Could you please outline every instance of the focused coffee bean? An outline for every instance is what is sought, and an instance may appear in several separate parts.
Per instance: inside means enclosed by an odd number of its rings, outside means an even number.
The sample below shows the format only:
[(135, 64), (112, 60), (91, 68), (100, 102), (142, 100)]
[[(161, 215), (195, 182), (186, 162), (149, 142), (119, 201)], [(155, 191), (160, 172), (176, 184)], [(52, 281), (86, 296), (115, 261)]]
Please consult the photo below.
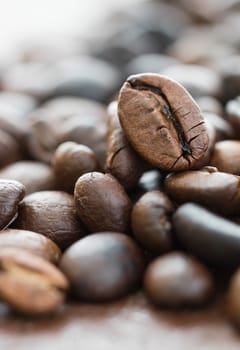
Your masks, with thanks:
[(145, 248), (151, 251), (159, 254), (167, 251), (172, 248), (172, 234), (171, 215), (174, 211), (174, 207), (168, 197), (163, 193), (159, 191), (150, 191), (141, 197), (134, 206), (132, 211), (131, 218), (131, 224), (134, 236), (139, 243)]
[(54, 241), (61, 249), (64, 249), (82, 237), (85, 232), (82, 224), (77, 215), (73, 196), (64, 192), (58, 191), (39, 191), (31, 194), (25, 197), (19, 206), (19, 214), (17, 219), (14, 223), (14, 228), (33, 231), (34, 232), (40, 233)]
[(54, 242), (43, 235), (35, 232), (23, 230), (8, 229), (6, 230), (0, 231), (0, 249), (7, 247), (12, 247), (16, 249), (23, 249), (28, 251), (33, 254), (51, 262), (55, 264), (59, 262), (61, 256), (61, 252), (57, 245)]
[(240, 326), (240, 297), (239, 299), (240, 291), (240, 270), (238, 269), (233, 275), (230, 282), (229, 288), (227, 294), (227, 303), (226, 308), (228, 315), (230, 319), (237, 328), (239, 328)]
[(24, 185), (26, 190), (26, 194), (29, 194), (33, 192), (46, 190), (50, 190), (55, 189), (55, 185), (53, 173), (51, 167), (43, 163), (34, 161), (18, 161), (7, 166), (1, 169), (0, 170), (0, 179), (8, 179), (15, 180), (20, 182)]
[(0, 249), (0, 290), (1, 300), (9, 305), (13, 309), (20, 313), (28, 315), (44, 315), (55, 312), (63, 304), (66, 292), (68, 288), (68, 282), (64, 275), (54, 265), (47, 261), (24, 250), (9, 248)]
[(90, 301), (104, 301), (118, 298), (127, 294), (135, 290), (140, 286), (144, 265), (144, 260), (141, 251), (132, 239), (121, 233), (113, 233), (105, 232), (91, 235), (74, 244), (63, 254), (60, 267), (69, 280), (74, 294), (80, 299)]
[(107, 154), (106, 163), (105, 167), (107, 172), (111, 174), (127, 189), (134, 187), (137, 183), (144, 170), (147, 166), (146, 162), (138, 155), (129, 143), (124, 134), (119, 121), (117, 110), (117, 102), (112, 102), (109, 107), (108, 112), (109, 110), (108, 134), (107, 141)]
[(150, 300), (155, 304), (161, 306), (175, 307), (184, 306), (200, 306), (209, 301), (213, 294), (214, 288), (213, 278), (207, 268), (195, 259), (180, 252), (174, 252), (158, 258), (149, 265), (145, 273), (144, 280), (144, 288)]
[(20, 202), (23, 198), (25, 194), (25, 187), (19, 182), (11, 180), (4, 180), (0, 179), (0, 230), (2, 230), (14, 220), (17, 214), (18, 210), (18, 206)]
[(72, 142), (69, 141), (62, 144), (57, 148), (52, 160), (53, 170), (55, 178), (55, 182), (58, 189), (68, 192), (72, 193), (74, 189), (75, 184), (78, 178), (82, 175), (86, 173), (96, 171), (101, 167), (95, 154), (89, 147)]
[(211, 166), (217, 167), (219, 171), (221, 171), (237, 175), (240, 175), (240, 141), (232, 140), (224, 140), (226, 141), (222, 141), (215, 144), (210, 162)]
[(226, 115), (228, 120), (232, 126), (238, 138), (239, 138), (240, 134), (240, 97), (237, 97), (236, 99), (229, 101), (226, 105)]
[(224, 215), (238, 215), (240, 212), (239, 208), (240, 202), (240, 193), (239, 189), (240, 177), (231, 174), (220, 172), (216, 168), (208, 166), (196, 171), (187, 171), (176, 174), (172, 174), (167, 177), (164, 182), (164, 188), (172, 199), (178, 203), (194, 202), (207, 207), (215, 211)]
[(205, 124), (204, 119), (197, 105), (183, 87), (177, 83), (163, 76), (155, 74), (140, 74), (142, 75), (130, 76), (123, 86), (120, 92), (118, 110), (121, 123), (126, 136), (132, 145), (141, 156), (152, 164), (164, 170), (173, 171), (188, 169), (194, 166), (199, 160), (203, 158), (208, 147), (208, 136)]
[(19, 149), (17, 141), (9, 134), (1, 129), (0, 130), (0, 169), (7, 165), (11, 163), (13, 163), (21, 159), (21, 152)]
[(239, 234), (240, 226), (199, 206), (191, 203), (187, 203), (179, 207), (173, 216), (173, 224), (177, 237), (181, 243), (190, 253), (195, 255), (207, 262), (211, 264), (225, 267), (230, 266), (239, 266), (240, 262), (240, 236)]
[(76, 183), (74, 193), (75, 202), (78, 216), (90, 232), (113, 231), (126, 233), (130, 227), (130, 217), (132, 206), (131, 202), (123, 187), (120, 184), (114, 177), (108, 174), (104, 174), (97, 172), (92, 172), (81, 176)]

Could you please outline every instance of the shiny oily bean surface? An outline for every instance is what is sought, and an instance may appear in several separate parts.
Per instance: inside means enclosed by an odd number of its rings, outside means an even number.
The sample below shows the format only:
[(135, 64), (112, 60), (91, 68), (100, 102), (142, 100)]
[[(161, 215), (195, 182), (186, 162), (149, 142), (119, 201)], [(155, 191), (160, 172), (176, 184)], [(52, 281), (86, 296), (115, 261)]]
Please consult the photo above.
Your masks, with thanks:
[(8, 229), (6, 230), (0, 231), (0, 249), (7, 247), (12, 247), (18, 249), (23, 249), (28, 251), (33, 254), (51, 262), (55, 264), (59, 262), (61, 256), (61, 252), (59, 248), (53, 241), (41, 234), (35, 232), (23, 230)]
[(158, 253), (162, 253), (171, 249), (172, 245), (172, 230), (171, 219), (170, 217), (174, 210), (174, 206), (168, 197), (163, 193), (159, 191), (150, 191), (143, 195), (136, 203), (133, 208), (131, 216), (131, 223), (133, 232), (136, 239), (142, 246), (151, 251)]
[(159, 305), (172, 307), (185, 306), (199, 306), (207, 302), (213, 294), (214, 286), (213, 280), (207, 268), (195, 259), (183, 253), (178, 252), (175, 252), (159, 257), (150, 264), (145, 272), (144, 281), (144, 288), (149, 298), (154, 304)]
[(74, 193), (75, 202), (78, 216), (90, 232), (110, 231), (125, 232), (129, 229), (130, 221), (130, 216), (132, 205), (130, 200), (124, 189), (116, 179), (111, 175), (98, 172), (92, 172), (81, 176), (76, 183)]
[(75, 295), (80, 299), (91, 301), (105, 301), (121, 297), (135, 290), (140, 284), (144, 267), (144, 261), (141, 251), (133, 240), (124, 234), (118, 233), (105, 232), (103, 233), (97, 233), (84, 238), (74, 244), (63, 254), (60, 267), (69, 280)]
[(240, 328), (240, 297), (239, 299), (240, 291), (240, 269), (238, 269), (233, 275), (230, 281), (229, 288), (227, 294), (227, 301), (226, 310), (228, 314), (229, 318), (232, 322), (237, 328)]
[(171, 170), (174, 171), (188, 169), (194, 166), (197, 162), (203, 158), (208, 146), (208, 135), (204, 119), (197, 105), (186, 90), (178, 83), (164, 76), (156, 74), (138, 74), (140, 75), (130, 76), (124, 84), (120, 92), (118, 108), (119, 118), (127, 138), (138, 153), (145, 159), (155, 166), (167, 171)]
[(20, 313), (28, 315), (44, 315), (54, 312), (63, 304), (66, 291), (68, 288), (68, 282), (62, 272), (49, 262), (27, 251), (11, 248), (5, 248), (0, 250), (0, 299), (5, 302), (13, 309)]
[(210, 165), (218, 168), (218, 170), (224, 172), (233, 174), (238, 175), (240, 175), (240, 141), (234, 140), (226, 140), (216, 143), (215, 146), (214, 145), (212, 156), (210, 160)]
[(240, 225), (236, 224), (231, 221), (216, 215), (209, 211), (195, 204), (188, 203), (179, 207), (173, 216), (173, 223), (174, 231), (178, 239), (184, 247), (192, 254), (196, 255), (202, 260), (213, 265), (226, 267), (227, 266), (239, 266), (240, 262)]
[(236, 215), (240, 213), (240, 193), (239, 189), (240, 179), (239, 177), (228, 173), (218, 172), (216, 168), (212, 167), (206, 167), (201, 170), (193, 171), (187, 171), (171, 175), (166, 178), (164, 184), (165, 189), (171, 198), (178, 203), (194, 202), (207, 207), (215, 211), (224, 215)]
[(97, 171), (100, 167), (98, 160), (95, 154), (89, 147), (69, 141), (61, 144), (57, 149), (53, 157), (53, 170), (55, 178), (55, 182), (58, 189), (68, 192), (73, 193), (75, 184), (78, 178), (85, 173), (93, 171)]
[(6, 180), (0, 179), (0, 230), (4, 228), (12, 222), (16, 216), (18, 211), (18, 206), (20, 202), (23, 198), (25, 194), (25, 188), (20, 182), (12, 180)]
[(33, 231), (39, 233), (40, 233), (54, 241), (61, 249), (64, 249), (82, 237), (85, 231), (77, 215), (73, 196), (61, 191), (40, 191), (29, 195), (24, 198), (19, 207), (19, 215), (14, 224), (14, 228)]

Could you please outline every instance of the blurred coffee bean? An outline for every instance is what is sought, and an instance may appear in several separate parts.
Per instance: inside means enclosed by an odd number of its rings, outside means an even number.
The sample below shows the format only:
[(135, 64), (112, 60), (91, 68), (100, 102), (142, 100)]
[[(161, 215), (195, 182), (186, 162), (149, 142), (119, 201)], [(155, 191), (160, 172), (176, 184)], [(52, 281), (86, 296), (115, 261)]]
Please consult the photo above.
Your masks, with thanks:
[(145, 192), (158, 190), (160, 189), (162, 185), (163, 175), (157, 170), (149, 170), (151, 171), (146, 171), (141, 177), (138, 184), (139, 184), (139, 187), (142, 188)]
[(143, 195), (136, 203), (133, 208), (131, 216), (131, 224), (134, 236), (139, 243), (145, 248), (152, 252), (160, 254), (169, 250), (172, 248), (172, 234), (171, 215), (174, 211), (174, 207), (169, 198), (163, 193), (159, 191), (150, 191)]
[(4, 180), (0, 179), (0, 230), (2, 230), (14, 220), (17, 214), (18, 210), (18, 206), (20, 202), (23, 198), (25, 194), (25, 188), (20, 182), (11, 180)]
[(226, 113), (227, 119), (232, 126), (234, 130), (237, 137), (240, 138), (240, 96), (238, 97), (237, 97), (233, 100), (229, 101), (226, 105)]
[(221, 96), (221, 83), (220, 76), (215, 72), (209, 68), (203, 66), (197, 65), (188, 65), (178, 64), (180, 65), (175, 65), (168, 67), (161, 72), (161, 74), (165, 75), (175, 80), (184, 86), (189, 92), (193, 97), (208, 96), (218, 97)]
[(195, 259), (180, 252), (174, 252), (157, 258), (149, 265), (145, 273), (144, 280), (144, 288), (150, 300), (155, 304), (159, 306), (177, 307), (182, 306), (200, 306), (209, 301), (213, 294), (214, 288), (214, 284), (212, 276), (206, 267)]
[(22, 314), (32, 316), (43, 315), (47, 315), (56, 311), (63, 304), (66, 292), (68, 288), (68, 282), (64, 275), (51, 263), (27, 251), (13, 248), (5, 248), (0, 250), (0, 290), (1, 300), (9, 305), (14, 310)]
[(22, 156), (17, 142), (11, 135), (4, 131), (0, 129), (0, 169), (7, 165), (19, 160)]
[(240, 269), (238, 269), (233, 275), (230, 282), (229, 288), (227, 294), (227, 301), (226, 310), (229, 318), (234, 325), (239, 329), (240, 327)]
[(222, 217), (218, 216), (199, 206), (191, 203), (187, 203), (179, 207), (173, 216), (173, 222), (174, 230), (181, 244), (191, 253), (210, 264), (225, 267), (239, 266), (240, 262), (240, 236), (239, 234), (240, 226)]
[(79, 98), (63, 97), (51, 100), (44, 104), (31, 115), (32, 121), (32, 128), (29, 140), (29, 148), (32, 155), (35, 159), (50, 163), (53, 155), (58, 145), (67, 141), (71, 141), (88, 146), (95, 152), (102, 166), (105, 164), (106, 145), (107, 117), (105, 106), (94, 101)]
[(77, 215), (73, 196), (64, 192), (58, 191), (39, 191), (31, 194), (25, 197), (19, 206), (19, 214), (17, 219), (14, 223), (14, 228), (33, 231), (34, 232), (40, 233), (54, 241), (61, 249), (65, 249), (84, 235), (84, 231), (83, 226)]
[(137, 183), (144, 170), (147, 166), (145, 161), (137, 154), (128, 141), (123, 131), (119, 121), (117, 110), (117, 102), (114, 101), (110, 104), (108, 109), (109, 115), (108, 127), (107, 140), (107, 155), (105, 168), (107, 172), (116, 177), (119, 182), (127, 189), (134, 187)]
[(95, 171), (99, 170), (100, 166), (95, 154), (89, 147), (72, 142), (69, 141), (61, 144), (56, 150), (53, 159), (52, 163), (57, 189), (63, 190), (67, 192), (73, 193), (75, 184), (78, 178), (82, 175), (86, 173)]
[(216, 68), (221, 76), (222, 80), (223, 94), (223, 101), (225, 102), (236, 97), (240, 95), (240, 55), (234, 55), (236, 56), (231, 56), (226, 59), (222, 60), (222, 61)]
[(211, 167), (204, 167), (203, 169), (194, 171), (186, 171), (176, 174), (172, 174), (165, 179), (164, 184), (165, 189), (171, 198), (178, 203), (194, 202), (211, 209), (224, 215), (236, 215), (240, 213), (239, 204), (240, 206), (240, 193), (239, 189), (240, 177), (222, 172), (218, 172), (217, 168)]
[(205, 120), (211, 124), (215, 130), (215, 132), (216, 136), (215, 141), (220, 141), (229, 138), (231, 139), (232, 138), (235, 136), (235, 132), (231, 125), (228, 121), (216, 114), (211, 112), (204, 112), (203, 115), (204, 113)]
[(51, 190), (55, 189), (54, 176), (51, 167), (43, 163), (34, 161), (19, 161), (9, 165), (5, 167), (0, 170), (0, 179), (7, 179), (16, 180), (20, 182), (24, 185), (26, 190), (26, 194), (29, 194), (33, 192), (45, 190)]
[(35, 232), (23, 230), (8, 229), (0, 232), (0, 252), (4, 248), (8, 247), (12, 247), (16, 249), (23, 249), (28, 251), (33, 254), (51, 262), (55, 264), (59, 262), (61, 256), (61, 252), (59, 248), (53, 241), (41, 234)]
[(196, 98), (196, 101), (202, 111), (205, 115), (205, 112), (209, 112), (215, 114), (219, 116), (223, 116), (223, 108), (219, 100), (211, 96), (201, 96), (203, 97)]
[(217, 142), (214, 147), (212, 155), (210, 162), (210, 165), (218, 168), (218, 170), (224, 172), (233, 174), (238, 175), (240, 175), (240, 141), (230, 140), (224, 140), (226, 141)]
[(90, 232), (111, 231), (127, 233), (130, 226), (131, 202), (124, 189), (114, 177), (108, 174), (104, 174), (97, 172), (92, 172), (81, 176), (76, 183), (74, 193), (75, 200), (78, 216)]
[(138, 247), (132, 239), (121, 233), (113, 233), (105, 232), (91, 235), (74, 244), (63, 254), (60, 267), (69, 280), (73, 291), (79, 300), (96, 301), (105, 301), (115, 299), (123, 296), (133, 291), (140, 286), (144, 265), (143, 255)]
[(12, 114), (15, 116), (25, 118), (26, 114), (33, 110), (36, 106), (37, 105), (37, 101), (31, 96), (22, 93), (10, 92), (6, 92), (2, 91), (1, 93), (0, 91), (0, 111), (2, 115), (3, 113), (1, 112), (5, 110), (8, 115)]

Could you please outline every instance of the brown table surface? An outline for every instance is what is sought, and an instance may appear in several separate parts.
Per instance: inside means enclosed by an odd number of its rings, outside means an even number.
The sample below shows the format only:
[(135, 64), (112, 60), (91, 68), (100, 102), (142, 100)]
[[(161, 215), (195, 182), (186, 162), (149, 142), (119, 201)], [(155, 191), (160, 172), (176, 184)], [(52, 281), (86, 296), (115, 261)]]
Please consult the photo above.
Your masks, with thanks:
[(240, 335), (229, 324), (224, 316), (223, 308), (224, 304), (221, 299), (218, 306), (214, 305), (200, 311), (179, 311), (155, 310), (140, 293), (119, 301), (100, 305), (92, 305), (75, 303), (68, 305), (57, 315), (47, 319), (29, 320), (8, 313), (4, 307), (0, 307), (0, 350), (7, 350), (74, 350), (78, 349), (89, 350), (136, 350), (155, 350), (159, 349), (168, 350), (197, 350), (201, 349), (208, 350), (240, 350)]

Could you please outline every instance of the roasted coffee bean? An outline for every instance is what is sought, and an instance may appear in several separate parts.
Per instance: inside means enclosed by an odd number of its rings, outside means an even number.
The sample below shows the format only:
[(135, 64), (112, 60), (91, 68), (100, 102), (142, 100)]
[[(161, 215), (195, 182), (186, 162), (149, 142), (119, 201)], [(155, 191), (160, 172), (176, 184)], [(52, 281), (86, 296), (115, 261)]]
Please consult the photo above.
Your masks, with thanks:
[(65, 273), (70, 282), (74, 294), (80, 299), (91, 301), (104, 301), (118, 298), (131, 292), (140, 286), (141, 279), (144, 267), (144, 262), (142, 254), (140, 250), (133, 240), (125, 235), (120, 233), (113, 233), (105, 232), (91, 235), (72, 245), (63, 255), (60, 265), (61, 270)]
[(155, 74), (140, 74), (142, 75), (130, 76), (123, 86), (120, 93), (118, 109), (120, 120), (126, 136), (132, 145), (140, 155), (152, 164), (164, 170), (170, 170), (174, 171), (187, 169), (193, 167), (199, 160), (203, 158), (208, 147), (208, 136), (204, 120), (199, 108), (187, 92), (182, 86), (166, 77)]
[(237, 328), (240, 328), (240, 269), (238, 269), (234, 274), (231, 279), (229, 287), (227, 294), (227, 307), (226, 307), (228, 315), (230, 319)]
[(234, 130), (229, 122), (218, 115), (213, 113), (208, 112), (204, 112), (204, 115), (206, 122), (210, 123), (214, 129), (216, 134), (216, 142), (219, 141), (229, 138), (231, 138), (230, 139), (235, 137), (235, 133)]
[(148, 170), (150, 171), (146, 171), (141, 177), (138, 184), (140, 188), (144, 190), (145, 192), (159, 190), (162, 186), (163, 175), (157, 170)]
[(121, 232), (127, 232), (129, 228), (131, 208), (132, 208), (131, 202), (124, 189), (114, 177), (108, 174), (104, 174), (97, 172), (92, 172), (81, 176), (77, 181), (75, 187), (74, 194), (77, 213), (81, 220), (90, 232), (112, 231)]
[(61, 256), (61, 252), (57, 245), (53, 241), (41, 234), (35, 232), (23, 230), (8, 229), (6, 230), (0, 231), (0, 250), (6, 247), (12, 247), (18, 249), (23, 249), (28, 251), (33, 254), (41, 257), (44, 259), (56, 264), (59, 262)]
[(174, 206), (169, 199), (165, 194), (159, 191), (151, 191), (153, 192), (148, 192), (140, 198), (134, 206), (132, 211), (131, 218), (131, 223), (134, 236), (139, 243), (145, 248), (153, 252), (158, 253), (162, 253), (167, 251), (171, 249), (172, 245), (172, 227), (170, 217), (174, 210)]
[(9, 134), (1, 129), (0, 130), (0, 169), (5, 166), (11, 163), (18, 161), (22, 156), (17, 141)]
[(197, 98), (196, 101), (202, 111), (203, 112), (207, 112), (212, 113), (219, 116), (223, 116), (223, 108), (219, 100), (211, 96), (204, 96)]
[(47, 261), (24, 250), (9, 248), (0, 249), (0, 294), (1, 300), (5, 302), (13, 309), (20, 313), (28, 315), (45, 315), (56, 311), (63, 304), (66, 291), (68, 288), (68, 282), (63, 274), (54, 265)]
[(207, 268), (195, 259), (190, 257), (189, 256), (179, 252), (174, 252), (158, 258), (149, 265), (145, 273), (144, 280), (144, 288), (150, 300), (155, 304), (161, 306), (175, 307), (184, 306), (200, 306), (209, 301), (213, 294), (214, 287), (214, 283), (211, 275)]
[(0, 230), (1, 230), (11, 223), (15, 218), (17, 214), (18, 210), (18, 206), (20, 202), (23, 198), (25, 194), (25, 188), (20, 182), (11, 180), (4, 180), (0, 179)]
[(82, 237), (84, 233), (83, 227), (77, 216), (73, 196), (64, 192), (58, 191), (39, 191), (31, 194), (25, 197), (19, 206), (19, 215), (14, 224), (14, 228), (33, 231), (44, 235), (52, 240), (62, 249), (67, 247)]
[(109, 110), (108, 134), (107, 141), (107, 148), (106, 171), (112, 175), (127, 189), (134, 187), (137, 183), (144, 170), (147, 166), (145, 161), (138, 155), (129, 143), (125, 136), (120, 124), (117, 111), (117, 102), (112, 102), (109, 107), (108, 112)]
[(226, 104), (226, 113), (228, 121), (229, 121), (233, 128), (238, 138), (240, 137), (240, 96), (235, 99), (230, 101)]
[(240, 262), (240, 226), (226, 219), (216, 215), (197, 205), (191, 203), (187, 203), (179, 207), (173, 216), (173, 224), (177, 237), (183, 246), (191, 253), (211, 264), (222, 266), (239, 266)]
[[(224, 102), (231, 100), (238, 96), (240, 91), (240, 55), (232, 55), (227, 58), (222, 61), (222, 62), (217, 68), (221, 74), (223, 90), (223, 97), (222, 97)], [(239, 23), (239, 19), (238, 17), (238, 21)]]
[(172, 174), (165, 179), (164, 184), (165, 189), (172, 199), (178, 203), (194, 202), (207, 207), (215, 211), (224, 215), (236, 215), (240, 213), (239, 204), (240, 206), (240, 193), (239, 189), (240, 177), (231, 174), (220, 172), (215, 168), (209, 166), (197, 171), (187, 171), (176, 174)]
[(26, 194), (29, 194), (33, 192), (47, 190), (51, 190), (55, 189), (55, 185), (53, 173), (51, 168), (47, 165), (43, 163), (34, 161), (19, 161), (5, 167), (0, 170), (0, 179), (8, 179), (15, 180), (20, 182), (24, 185), (26, 190)]
[(210, 162), (210, 165), (218, 168), (218, 170), (224, 172), (233, 174), (238, 175), (240, 175), (240, 141), (232, 140), (224, 140), (226, 141), (222, 141), (215, 144)]
[(58, 189), (66, 191), (71, 193), (74, 191), (74, 187), (77, 180), (80, 176), (86, 173), (99, 170), (100, 166), (95, 154), (89, 147), (72, 142), (69, 141), (62, 144), (57, 148), (52, 160), (53, 166), (53, 170), (55, 178), (55, 182)]

